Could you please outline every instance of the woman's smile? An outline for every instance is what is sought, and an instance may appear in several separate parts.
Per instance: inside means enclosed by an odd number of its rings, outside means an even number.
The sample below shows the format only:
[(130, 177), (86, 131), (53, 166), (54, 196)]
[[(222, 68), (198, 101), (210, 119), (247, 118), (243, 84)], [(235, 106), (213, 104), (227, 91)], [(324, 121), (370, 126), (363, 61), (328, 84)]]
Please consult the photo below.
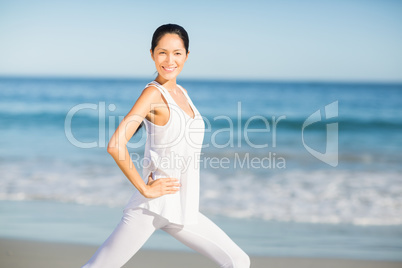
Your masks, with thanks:
[(175, 71), (177, 67), (172, 67), (162, 66), (162, 67), (165, 71), (169, 73)]

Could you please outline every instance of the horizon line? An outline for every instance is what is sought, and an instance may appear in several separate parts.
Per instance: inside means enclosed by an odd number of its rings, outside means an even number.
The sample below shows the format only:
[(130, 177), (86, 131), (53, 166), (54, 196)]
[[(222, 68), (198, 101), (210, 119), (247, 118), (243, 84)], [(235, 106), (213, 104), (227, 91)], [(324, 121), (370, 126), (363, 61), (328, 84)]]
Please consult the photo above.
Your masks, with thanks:
[[(221, 82), (236, 82), (243, 83), (247, 82), (264, 83), (273, 83), (310, 84), (361, 84), (365, 85), (369, 84), (373, 85), (377, 84), (382, 85), (398, 85), (402, 86), (402, 81), (380, 80), (363, 80), (357, 79), (353, 80), (341, 79), (332, 80), (328, 79), (295, 79), (289, 78), (285, 79), (265, 78), (234, 78), (224, 77), (220, 78), (214, 77), (187, 77), (176, 79), (182, 81), (188, 81)], [(8, 75), (0, 74), (0, 79), (11, 79), (54, 80), (113, 80), (128, 81), (156, 79), (155, 78), (142, 76), (143, 77), (127, 76), (84, 76), (72, 75), (74, 76), (66, 75)]]

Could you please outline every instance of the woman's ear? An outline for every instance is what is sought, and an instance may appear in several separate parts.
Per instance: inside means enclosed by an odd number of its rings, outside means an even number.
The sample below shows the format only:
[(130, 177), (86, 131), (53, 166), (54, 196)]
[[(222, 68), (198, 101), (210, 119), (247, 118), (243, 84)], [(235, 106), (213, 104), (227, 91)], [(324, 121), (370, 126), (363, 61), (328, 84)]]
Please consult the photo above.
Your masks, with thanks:
[(150, 51), (150, 52), (152, 60), (155, 61), (154, 58), (153, 52), (151, 48)]
[(185, 60), (187, 61), (190, 51), (188, 51), (186, 55), (186, 59)]

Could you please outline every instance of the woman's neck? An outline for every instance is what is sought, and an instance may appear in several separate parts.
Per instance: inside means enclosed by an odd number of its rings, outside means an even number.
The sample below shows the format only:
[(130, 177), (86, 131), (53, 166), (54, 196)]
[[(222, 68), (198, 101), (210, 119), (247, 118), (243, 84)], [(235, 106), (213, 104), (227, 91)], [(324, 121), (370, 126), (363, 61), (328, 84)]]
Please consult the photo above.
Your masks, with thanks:
[(163, 86), (166, 90), (175, 92), (177, 87), (176, 80), (176, 78), (175, 78), (171, 80), (167, 80), (163, 78), (158, 76), (155, 80), (157, 82)]

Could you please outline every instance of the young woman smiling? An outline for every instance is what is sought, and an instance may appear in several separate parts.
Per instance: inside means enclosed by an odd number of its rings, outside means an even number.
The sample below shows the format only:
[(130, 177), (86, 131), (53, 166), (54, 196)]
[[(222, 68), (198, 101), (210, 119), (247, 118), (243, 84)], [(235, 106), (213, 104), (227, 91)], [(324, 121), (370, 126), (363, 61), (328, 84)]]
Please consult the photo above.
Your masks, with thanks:
[[(147, 85), (130, 111), (122, 121), (109, 141), (108, 151), (122, 171), (135, 188), (132, 196), (125, 208), (122, 219), (113, 232), (83, 267), (122, 267), (142, 246), (156, 229), (162, 229), (184, 244), (214, 261), (222, 267), (243, 268), (250, 268), (250, 260), (247, 254), (233, 242), (227, 234), (199, 211), (199, 158), (203, 141), (205, 127), (203, 119), (191, 100), (186, 90), (176, 83), (176, 79), (182, 70), (189, 54), (189, 38), (184, 28), (175, 24), (161, 25), (153, 34), (150, 53), (158, 73), (156, 79)], [(147, 137), (144, 153), (144, 164), (142, 177), (133, 165), (126, 146), (128, 141), (138, 130), (141, 125), (145, 125)], [(164, 165), (164, 160), (168, 160), (169, 165)], [(185, 160), (186, 165), (181, 165), (181, 160)]]

